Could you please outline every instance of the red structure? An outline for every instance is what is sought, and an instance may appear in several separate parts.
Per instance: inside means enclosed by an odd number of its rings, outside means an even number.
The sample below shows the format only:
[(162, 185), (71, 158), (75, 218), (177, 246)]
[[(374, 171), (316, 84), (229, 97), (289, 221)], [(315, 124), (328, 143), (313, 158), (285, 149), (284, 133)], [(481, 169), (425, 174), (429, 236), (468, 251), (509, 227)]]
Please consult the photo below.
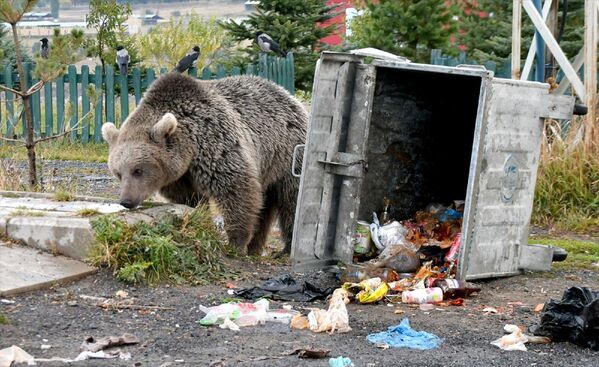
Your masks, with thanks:
[(345, 18), (345, 9), (351, 7), (350, 2), (352, 0), (328, 0), (327, 5), (331, 6), (338, 5), (336, 12), (339, 12), (340, 14), (334, 18), (333, 18), (322, 24), (323, 26), (327, 26), (331, 24), (337, 24), (337, 30), (332, 33), (331, 35), (326, 37), (321, 40), (325, 44), (333, 46), (337, 45), (343, 42), (343, 38), (342, 38), (345, 34), (346, 29)]

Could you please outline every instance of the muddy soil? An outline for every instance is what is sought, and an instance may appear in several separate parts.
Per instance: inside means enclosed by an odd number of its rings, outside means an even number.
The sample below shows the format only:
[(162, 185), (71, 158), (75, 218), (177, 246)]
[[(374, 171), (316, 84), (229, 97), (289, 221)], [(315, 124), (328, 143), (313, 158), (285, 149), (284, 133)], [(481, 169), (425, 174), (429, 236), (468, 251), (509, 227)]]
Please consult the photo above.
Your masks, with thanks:
[[(275, 323), (243, 328), (239, 332), (197, 325), (196, 321), (203, 317), (198, 305), (214, 305), (230, 299), (224, 282), (207, 286), (130, 286), (116, 280), (108, 270), (104, 270), (75, 283), (10, 298), (17, 303), (9, 305), (0, 302), (0, 311), (10, 319), (10, 325), (0, 326), (0, 348), (17, 345), (39, 358), (61, 357), (74, 358), (79, 352), (79, 347), (87, 336), (99, 337), (131, 333), (142, 339), (140, 344), (121, 348), (132, 355), (131, 361), (97, 360), (78, 362), (78, 366), (327, 366), (329, 360), (304, 360), (288, 353), (298, 348), (311, 347), (329, 349), (331, 356), (350, 357), (356, 366), (599, 366), (599, 353), (567, 343), (554, 343), (546, 345), (528, 345), (528, 352), (504, 352), (489, 343), (503, 335), (503, 326), (508, 323), (528, 327), (538, 322), (539, 314), (534, 311), (535, 306), (552, 298), (559, 298), (567, 287), (578, 285), (597, 287), (599, 279), (598, 271), (555, 271), (548, 273), (533, 273), (481, 283), (483, 290), (478, 296), (467, 299), (464, 306), (439, 307), (431, 311), (424, 311), (404, 305), (385, 303), (370, 305), (348, 304), (351, 332), (343, 334), (315, 334), (306, 330), (292, 330), (286, 325)], [(440, 348), (428, 351), (405, 349), (378, 349), (366, 340), (367, 335), (397, 324), (406, 316), (413, 328), (434, 333), (444, 340)], [(243, 271), (241, 279), (234, 282), (238, 287), (258, 284), (264, 278), (290, 271), (290, 266), (266, 260), (234, 259), (231, 265)], [(78, 296), (114, 297), (117, 290), (125, 290), (137, 305), (152, 305), (167, 308), (163, 310), (106, 310)], [(308, 304), (273, 302), (271, 308), (289, 304), (301, 311), (311, 307), (327, 307), (323, 301)], [(308, 276), (324, 286), (337, 283), (333, 276), (323, 273), (313, 273)], [(488, 306), (497, 308), (498, 313), (485, 315), (482, 309)], [(62, 366), (60, 362), (46, 362), (39, 366)], [(50, 349), (40, 350), (42, 343), (51, 345)]]

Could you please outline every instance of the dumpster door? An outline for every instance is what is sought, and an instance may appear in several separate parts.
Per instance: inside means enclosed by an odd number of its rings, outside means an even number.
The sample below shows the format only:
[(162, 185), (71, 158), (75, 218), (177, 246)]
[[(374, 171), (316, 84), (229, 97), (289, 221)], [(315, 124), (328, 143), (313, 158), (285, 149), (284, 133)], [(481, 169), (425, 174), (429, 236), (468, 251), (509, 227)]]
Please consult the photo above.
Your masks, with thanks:
[(550, 95), (547, 84), (503, 79), (487, 79), (481, 100), (484, 106), (479, 106), (479, 116), (476, 127), (464, 215), (463, 231), (458, 273), (459, 278), (472, 279), (511, 275), (519, 273), (519, 258), (522, 245), (527, 245), (529, 221), (531, 214), (545, 117), (558, 118), (571, 118), (573, 100), (569, 97)]
[(305, 149), (294, 227), (291, 256), (295, 270), (322, 268), (340, 261), (351, 262), (353, 251), (351, 237), (355, 228), (362, 177), (367, 168), (364, 154), (367, 141), (375, 82), (375, 67), (362, 64), (362, 57), (344, 54), (324, 53), (318, 63), (313, 91), (310, 127)]

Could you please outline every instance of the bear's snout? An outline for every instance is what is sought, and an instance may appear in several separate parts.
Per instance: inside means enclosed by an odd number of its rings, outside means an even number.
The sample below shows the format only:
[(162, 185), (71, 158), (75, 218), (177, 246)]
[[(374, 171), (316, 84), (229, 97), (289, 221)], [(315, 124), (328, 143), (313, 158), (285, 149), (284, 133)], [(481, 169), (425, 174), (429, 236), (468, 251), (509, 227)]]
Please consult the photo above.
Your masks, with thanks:
[(126, 208), (131, 209), (133, 209), (138, 206), (139, 203), (134, 202), (130, 199), (121, 199), (120, 204), (121, 205)]

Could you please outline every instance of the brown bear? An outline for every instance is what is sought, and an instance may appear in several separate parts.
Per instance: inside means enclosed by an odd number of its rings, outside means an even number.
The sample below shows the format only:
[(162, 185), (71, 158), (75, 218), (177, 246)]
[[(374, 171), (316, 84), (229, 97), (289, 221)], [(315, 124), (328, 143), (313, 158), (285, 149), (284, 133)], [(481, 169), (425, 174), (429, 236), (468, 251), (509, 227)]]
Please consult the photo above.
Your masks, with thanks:
[[(283, 88), (265, 79), (251, 76), (230, 77), (212, 81), (202, 81), (177, 73), (170, 73), (155, 81), (144, 96), (140, 104), (118, 130), (113, 123), (105, 123), (102, 128), (103, 137), (109, 144), (109, 169), (121, 182), (120, 204), (128, 208), (134, 208), (157, 191), (169, 201), (195, 206), (212, 198), (222, 212), (229, 242), (250, 254), (261, 254), (272, 222), (278, 216), (286, 251), (290, 251), (299, 180), (291, 174), (293, 150), (296, 144), (304, 144), (308, 118), (303, 106)], [(301, 167), (302, 157), (297, 156), (296, 166)]]

